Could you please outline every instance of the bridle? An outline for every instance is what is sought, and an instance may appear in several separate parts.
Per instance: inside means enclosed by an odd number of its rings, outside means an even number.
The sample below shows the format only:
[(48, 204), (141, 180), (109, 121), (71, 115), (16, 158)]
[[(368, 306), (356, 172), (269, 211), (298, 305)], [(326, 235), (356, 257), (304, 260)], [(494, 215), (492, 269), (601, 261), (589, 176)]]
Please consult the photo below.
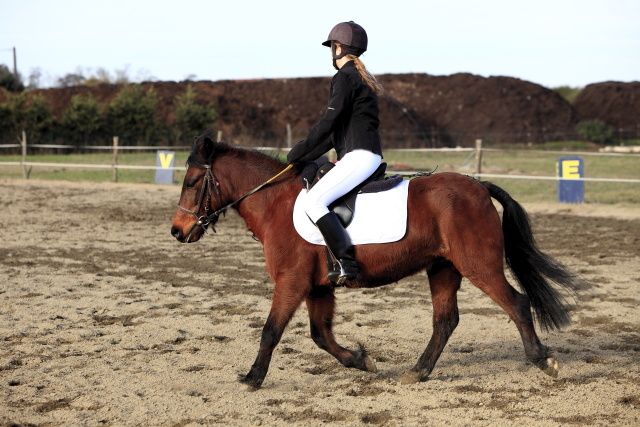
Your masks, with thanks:
[[(195, 217), (196, 221), (188, 232), (186, 239), (188, 243), (195, 228), (200, 226), (206, 234), (209, 224), (215, 233), (215, 225), (219, 219), (220, 215), (225, 214), (228, 209), (236, 205), (246, 198), (264, 188), (293, 167), (293, 164), (290, 164), (280, 172), (261, 184), (244, 194), (236, 200), (221, 207), (209, 214), (213, 192), (219, 203), (223, 203), (222, 195), (220, 189), (220, 184), (211, 170), (211, 165), (195, 163), (187, 165), (205, 169), (205, 174), (203, 178), (203, 183), (198, 196), (198, 202), (196, 208), (192, 210), (182, 207), (178, 202), (177, 208)], [(204, 201), (204, 214), (198, 215), (203, 206)]]
[[(196, 217), (196, 223), (191, 227), (186, 240), (189, 241), (195, 227), (200, 226), (205, 233), (210, 224), (214, 232), (216, 231), (214, 226), (221, 214), (225, 213), (227, 206), (217, 210), (209, 215), (211, 203), (212, 192), (214, 192), (217, 199), (222, 203), (222, 196), (220, 190), (220, 186), (219, 182), (212, 173), (210, 165), (198, 164), (189, 164), (189, 167), (193, 166), (205, 169), (205, 174), (203, 178), (203, 182), (199, 192), (197, 205), (195, 209), (191, 210), (183, 207), (178, 203), (177, 208)], [(199, 214), (204, 203), (204, 213), (201, 215)]]

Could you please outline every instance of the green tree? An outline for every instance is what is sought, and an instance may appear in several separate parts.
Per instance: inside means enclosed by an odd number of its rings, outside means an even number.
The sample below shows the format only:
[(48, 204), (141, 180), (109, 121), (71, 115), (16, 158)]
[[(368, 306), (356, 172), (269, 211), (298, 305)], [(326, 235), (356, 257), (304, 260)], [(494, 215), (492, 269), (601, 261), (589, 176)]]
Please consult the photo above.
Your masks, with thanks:
[(214, 121), (216, 117), (216, 111), (211, 105), (197, 102), (196, 92), (192, 85), (188, 85), (184, 93), (177, 97), (175, 101), (175, 121), (176, 139), (183, 142), (192, 138), (200, 134), (204, 129), (212, 127)]
[(577, 124), (576, 129), (580, 136), (589, 141), (604, 145), (607, 144), (613, 143), (614, 139), (613, 136), (614, 132), (613, 128), (601, 120), (596, 119), (594, 120), (585, 120)]
[(69, 107), (64, 111), (61, 124), (65, 139), (75, 145), (87, 145), (99, 138), (104, 125), (104, 120), (99, 108), (97, 101), (90, 95), (76, 95), (71, 98)]
[(16, 138), (15, 130), (13, 114), (12, 110), (7, 103), (2, 103), (0, 106), (0, 142), (5, 143), (15, 143), (15, 136)]
[(57, 79), (57, 87), (69, 87), (80, 86), (85, 83), (87, 79), (84, 75), (77, 73), (68, 73), (63, 76)]
[(16, 135), (24, 129), (27, 134), (30, 143), (40, 143), (53, 138), (52, 131), (55, 125), (53, 116), (49, 105), (43, 96), (38, 94), (29, 98), (26, 93), (19, 93), (10, 97), (7, 104), (10, 110), (12, 129), (10, 132)]
[(18, 92), (24, 90), (24, 85), (21, 78), (19, 74), (17, 76), (12, 73), (6, 65), (0, 63), (0, 87), (3, 87), (8, 90), (14, 92)]
[(30, 132), (32, 139), (35, 137), (40, 141), (47, 139), (51, 136), (47, 134), (53, 129), (54, 121), (50, 106), (49, 105), (42, 95), (37, 95), (32, 97), (26, 112), (26, 120), (27, 124), (25, 128)]
[(157, 103), (157, 96), (155, 92), (152, 88), (147, 90), (140, 85), (132, 85), (130, 86), (125, 86), (111, 102), (107, 108), (107, 123), (108, 129), (112, 134), (120, 137), (124, 144), (132, 144), (136, 145), (147, 144), (151, 144), (157, 133), (156, 107)]

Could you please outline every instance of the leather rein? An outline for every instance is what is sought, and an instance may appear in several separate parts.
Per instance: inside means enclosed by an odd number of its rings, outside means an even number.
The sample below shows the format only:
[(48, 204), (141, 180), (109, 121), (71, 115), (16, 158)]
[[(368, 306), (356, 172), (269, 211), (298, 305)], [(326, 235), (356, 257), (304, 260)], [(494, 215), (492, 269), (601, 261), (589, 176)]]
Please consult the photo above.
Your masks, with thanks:
[[(294, 164), (290, 164), (280, 172), (244, 194), (234, 201), (223, 206), (209, 214), (213, 192), (217, 200), (221, 203), (223, 202), (219, 182), (214, 175), (210, 165), (200, 164), (196, 163), (194, 164), (189, 164), (189, 168), (193, 166), (205, 169), (205, 173), (202, 186), (199, 193), (197, 207), (193, 210), (182, 207), (178, 202), (177, 208), (194, 216), (197, 220), (191, 228), (185, 240), (189, 241), (193, 231), (198, 226), (202, 228), (205, 234), (209, 225), (210, 225), (215, 234), (215, 225), (219, 219), (220, 215), (225, 214), (228, 209), (236, 205), (246, 198), (256, 193), (274, 181), (292, 168)], [(201, 216), (199, 213), (203, 206), (204, 201), (204, 212)]]

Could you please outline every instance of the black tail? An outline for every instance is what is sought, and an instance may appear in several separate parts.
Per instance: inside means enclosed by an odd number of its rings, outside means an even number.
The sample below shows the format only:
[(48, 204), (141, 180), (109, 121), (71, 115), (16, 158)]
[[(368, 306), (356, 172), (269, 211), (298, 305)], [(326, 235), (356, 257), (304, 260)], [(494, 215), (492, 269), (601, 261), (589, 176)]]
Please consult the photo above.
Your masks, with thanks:
[(549, 281), (553, 282), (572, 291), (577, 290), (580, 280), (562, 264), (539, 250), (534, 239), (527, 214), (520, 204), (513, 199), (505, 190), (489, 182), (482, 182), (493, 198), (500, 202), (504, 209), (502, 223), (502, 228), (504, 237), (506, 262), (529, 299), (536, 318), (541, 326), (547, 330), (556, 329), (566, 326), (570, 323), (570, 317), (564, 299), (551, 285)]

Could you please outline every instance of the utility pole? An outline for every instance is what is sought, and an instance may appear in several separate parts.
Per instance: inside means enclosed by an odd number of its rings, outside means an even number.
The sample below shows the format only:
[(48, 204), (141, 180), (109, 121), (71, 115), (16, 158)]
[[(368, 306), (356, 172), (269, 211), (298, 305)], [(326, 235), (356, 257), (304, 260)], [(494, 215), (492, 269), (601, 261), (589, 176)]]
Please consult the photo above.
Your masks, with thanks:
[(18, 78), (17, 65), (17, 61), (16, 48), (14, 45), (13, 50), (13, 73), (15, 78), (17, 79)]

